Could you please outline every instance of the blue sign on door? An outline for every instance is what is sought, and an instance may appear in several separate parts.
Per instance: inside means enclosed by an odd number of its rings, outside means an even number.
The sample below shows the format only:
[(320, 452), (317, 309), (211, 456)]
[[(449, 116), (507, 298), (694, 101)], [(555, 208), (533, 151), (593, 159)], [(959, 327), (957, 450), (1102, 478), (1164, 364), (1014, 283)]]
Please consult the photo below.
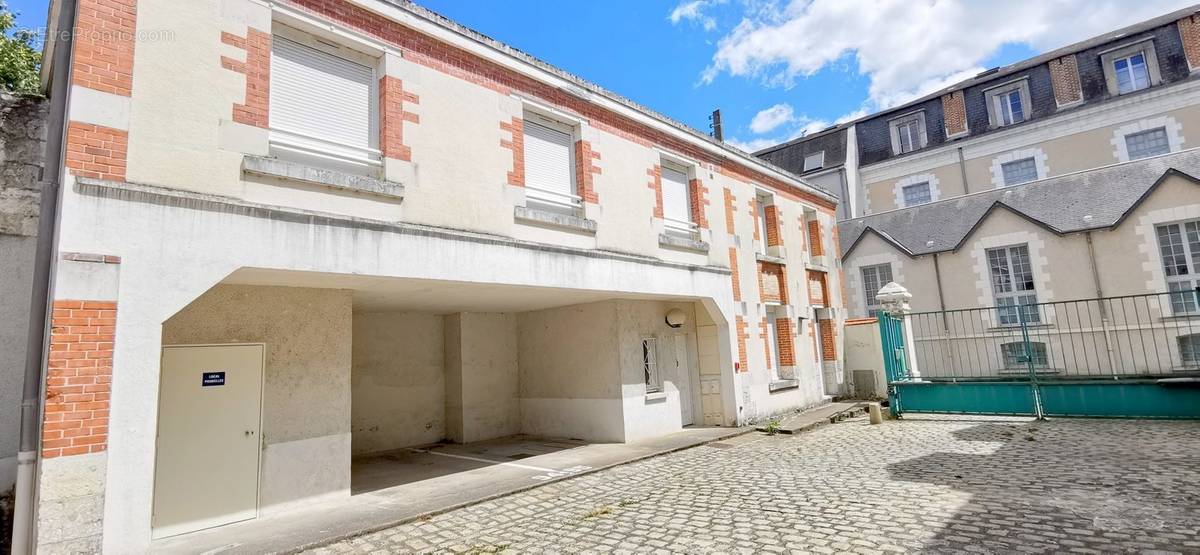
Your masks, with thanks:
[(204, 372), (202, 375), (202, 387), (217, 386), (221, 386), (225, 385), (225, 378), (226, 372), (221, 371), (219, 372)]

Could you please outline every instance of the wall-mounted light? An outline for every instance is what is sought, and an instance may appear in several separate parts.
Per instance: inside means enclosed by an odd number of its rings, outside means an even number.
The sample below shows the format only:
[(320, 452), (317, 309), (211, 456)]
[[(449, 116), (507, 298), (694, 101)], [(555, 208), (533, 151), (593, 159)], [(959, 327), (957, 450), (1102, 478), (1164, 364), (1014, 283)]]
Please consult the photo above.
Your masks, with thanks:
[(676, 308), (668, 311), (665, 316), (665, 323), (672, 328), (681, 328), (686, 322), (686, 313), (680, 309)]

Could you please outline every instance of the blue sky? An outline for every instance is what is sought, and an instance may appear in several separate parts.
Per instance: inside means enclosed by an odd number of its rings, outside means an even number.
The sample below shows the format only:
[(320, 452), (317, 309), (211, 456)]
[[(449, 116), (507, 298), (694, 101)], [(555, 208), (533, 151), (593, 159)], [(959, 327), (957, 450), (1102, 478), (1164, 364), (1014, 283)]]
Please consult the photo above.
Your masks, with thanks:
[[(546, 0), (416, 0), (428, 8), (700, 130), (708, 131), (708, 114), (715, 108), (722, 109), (726, 139), (749, 150), (761, 148), (863, 113), (876, 111), (934, 90), (985, 69), (1014, 61), (1186, 5), (1187, 0), (1010, 0), (1002, 3), (989, 0), (657, 0), (560, 1)], [(46, 10), (46, 0), (8, 0), (23, 26), (42, 26)]]

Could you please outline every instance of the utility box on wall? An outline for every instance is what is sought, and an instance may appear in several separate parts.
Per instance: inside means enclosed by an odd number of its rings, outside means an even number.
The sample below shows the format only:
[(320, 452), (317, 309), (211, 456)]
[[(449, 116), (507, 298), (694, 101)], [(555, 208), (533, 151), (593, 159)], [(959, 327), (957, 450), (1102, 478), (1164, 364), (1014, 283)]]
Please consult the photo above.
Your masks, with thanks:
[(853, 396), (857, 398), (877, 398), (886, 396), (887, 386), (882, 349), (882, 342), (876, 318), (846, 320), (844, 339), (845, 358), (848, 377), (853, 389)]

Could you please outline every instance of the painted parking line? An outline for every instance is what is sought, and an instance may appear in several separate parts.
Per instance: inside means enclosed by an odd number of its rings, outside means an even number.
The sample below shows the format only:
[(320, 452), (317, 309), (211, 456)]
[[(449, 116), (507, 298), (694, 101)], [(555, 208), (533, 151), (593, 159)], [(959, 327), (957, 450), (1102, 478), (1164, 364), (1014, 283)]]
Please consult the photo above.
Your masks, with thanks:
[(434, 455), (495, 465), (501, 465), (530, 470), (543, 473), (530, 478), (539, 481), (545, 481), (580, 473), (591, 469), (592, 467), (584, 465), (579, 465), (561, 469), (542, 467), (507, 461), (499, 461), (483, 458), (432, 451), (423, 449), (409, 448), (408, 450), (412, 452)]

